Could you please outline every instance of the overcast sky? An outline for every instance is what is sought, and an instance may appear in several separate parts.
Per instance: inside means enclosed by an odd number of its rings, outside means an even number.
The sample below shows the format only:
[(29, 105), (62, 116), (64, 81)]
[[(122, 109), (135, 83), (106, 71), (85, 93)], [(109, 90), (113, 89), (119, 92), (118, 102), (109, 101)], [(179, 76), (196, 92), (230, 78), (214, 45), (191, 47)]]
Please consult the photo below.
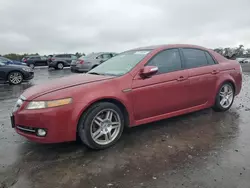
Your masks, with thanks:
[(46, 0), (0, 0), (0, 54), (10, 53), (37, 52), (43, 54), (49, 53), (70, 52), (83, 52), (87, 53), (95, 51), (113, 51), (117, 52), (136, 47), (157, 44), (180, 43), (188, 43), (201, 45), (209, 48), (231, 46), (242, 44), (250, 48), (250, 0), (156, 0)]

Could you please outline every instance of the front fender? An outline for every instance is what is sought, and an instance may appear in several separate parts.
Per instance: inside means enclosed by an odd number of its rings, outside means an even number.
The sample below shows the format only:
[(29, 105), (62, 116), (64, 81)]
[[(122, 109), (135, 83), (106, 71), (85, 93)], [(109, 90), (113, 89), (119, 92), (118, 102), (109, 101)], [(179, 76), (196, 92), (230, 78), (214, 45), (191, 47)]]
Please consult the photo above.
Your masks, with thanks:
[(98, 96), (90, 94), (84, 97), (85, 98), (84, 101), (77, 103), (77, 108), (75, 108), (72, 114), (72, 115), (74, 118), (72, 119), (77, 119), (76, 124), (77, 126), (79, 119), (80, 121), (81, 116), (89, 107), (95, 103), (107, 100), (108, 101), (112, 100), (118, 102), (124, 106), (129, 116), (129, 125), (134, 124), (134, 121), (132, 113), (133, 111), (132, 105), (129, 99), (130, 97), (126, 95), (127, 94), (121, 92), (121, 93), (114, 94), (110, 95), (100, 95)]

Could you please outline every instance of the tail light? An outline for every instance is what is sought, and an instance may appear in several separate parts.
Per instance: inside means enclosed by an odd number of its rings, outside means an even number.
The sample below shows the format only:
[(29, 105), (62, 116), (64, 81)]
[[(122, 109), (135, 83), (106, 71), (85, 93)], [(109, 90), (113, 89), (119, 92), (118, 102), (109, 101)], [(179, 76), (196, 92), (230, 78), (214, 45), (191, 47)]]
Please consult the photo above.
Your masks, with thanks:
[(79, 63), (80, 64), (84, 64), (84, 60), (80, 60)]

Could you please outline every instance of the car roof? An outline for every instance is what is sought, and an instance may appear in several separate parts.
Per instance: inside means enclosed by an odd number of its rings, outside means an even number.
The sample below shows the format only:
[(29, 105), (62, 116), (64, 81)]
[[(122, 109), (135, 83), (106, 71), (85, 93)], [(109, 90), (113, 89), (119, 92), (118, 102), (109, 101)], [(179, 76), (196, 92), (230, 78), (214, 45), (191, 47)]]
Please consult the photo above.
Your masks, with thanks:
[(207, 50), (207, 49), (201, 46), (189, 44), (165, 44), (161, 45), (155, 45), (143, 47), (139, 47), (131, 50), (155, 50), (159, 49), (172, 48), (195, 48), (200, 49)]
[(98, 56), (99, 55), (109, 53), (116, 54), (118, 53), (112, 52), (92, 52), (94, 53), (90, 53), (85, 56), (89, 56), (88, 55), (94, 56)]
[(52, 56), (63, 55), (76, 55), (74, 54), (67, 53), (63, 54), (55, 54)]
[(26, 55), (28, 56), (23, 56), (26, 57), (36, 57), (41, 55)]

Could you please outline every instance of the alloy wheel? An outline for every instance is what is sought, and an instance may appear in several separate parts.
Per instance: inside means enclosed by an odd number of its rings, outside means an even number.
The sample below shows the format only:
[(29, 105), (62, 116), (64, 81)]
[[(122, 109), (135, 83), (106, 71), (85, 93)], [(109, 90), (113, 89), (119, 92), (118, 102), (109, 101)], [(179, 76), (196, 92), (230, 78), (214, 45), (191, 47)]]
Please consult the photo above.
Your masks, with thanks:
[(115, 110), (111, 109), (105, 109), (101, 111), (93, 118), (90, 128), (91, 138), (92, 136), (93, 141), (100, 145), (106, 145), (110, 144), (113, 140), (115, 140), (119, 133), (121, 128), (121, 119), (119, 115)]
[(31, 64), (29, 65), (31, 69), (34, 69), (35, 65), (33, 64)]
[(58, 63), (57, 67), (59, 68), (57, 69), (63, 69), (63, 64), (62, 63)]
[(232, 104), (234, 96), (234, 91), (231, 85), (227, 84), (225, 84), (221, 89), (219, 94), (220, 98), (220, 104), (223, 108), (227, 108)]
[(10, 74), (9, 77), (9, 81), (13, 84), (18, 84), (22, 82), (23, 78), (22, 74), (18, 72), (14, 72)]

